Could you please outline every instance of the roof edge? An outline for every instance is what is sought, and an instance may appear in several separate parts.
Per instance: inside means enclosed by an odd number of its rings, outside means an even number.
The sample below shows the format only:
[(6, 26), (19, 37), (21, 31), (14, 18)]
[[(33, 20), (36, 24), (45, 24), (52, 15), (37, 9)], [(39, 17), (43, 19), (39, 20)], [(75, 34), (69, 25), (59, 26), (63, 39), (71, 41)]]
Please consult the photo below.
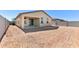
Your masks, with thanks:
[(43, 10), (36, 10), (36, 11), (24, 12), (17, 14), (19, 15), (15, 17), (17, 18), (14, 19), (16, 19), (23, 14), (25, 14), (28, 13), (26, 14), (30, 13), (39, 12), (43, 12), (53, 20), (55, 20)]

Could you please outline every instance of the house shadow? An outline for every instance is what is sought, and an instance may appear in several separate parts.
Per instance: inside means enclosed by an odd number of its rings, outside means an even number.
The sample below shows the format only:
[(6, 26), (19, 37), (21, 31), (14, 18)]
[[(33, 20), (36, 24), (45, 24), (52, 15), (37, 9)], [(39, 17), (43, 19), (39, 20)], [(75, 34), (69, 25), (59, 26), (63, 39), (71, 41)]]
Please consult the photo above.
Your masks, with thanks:
[(22, 30), (26, 33), (33, 32), (43, 31), (54, 30), (58, 29), (60, 27), (56, 26), (44, 26), (46, 27), (42, 27), (34, 28), (26, 29)]

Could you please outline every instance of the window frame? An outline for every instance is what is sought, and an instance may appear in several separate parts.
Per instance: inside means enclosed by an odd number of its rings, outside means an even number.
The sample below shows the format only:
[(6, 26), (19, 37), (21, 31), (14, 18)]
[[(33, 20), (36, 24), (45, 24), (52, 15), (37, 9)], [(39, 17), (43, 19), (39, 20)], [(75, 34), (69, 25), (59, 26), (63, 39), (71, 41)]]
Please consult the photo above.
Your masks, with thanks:
[(41, 17), (41, 24), (44, 24), (43, 19), (43, 17)]

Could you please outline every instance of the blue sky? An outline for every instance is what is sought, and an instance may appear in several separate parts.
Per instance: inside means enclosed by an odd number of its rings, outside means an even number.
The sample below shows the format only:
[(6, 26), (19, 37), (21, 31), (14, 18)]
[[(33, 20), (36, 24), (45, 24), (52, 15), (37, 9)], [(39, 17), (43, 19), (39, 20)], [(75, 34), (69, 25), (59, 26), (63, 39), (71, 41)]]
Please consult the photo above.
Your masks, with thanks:
[[(46, 12), (52, 17), (55, 18), (63, 19), (69, 21), (79, 21), (79, 10), (43, 10)], [(35, 11), (33, 10), (0, 10), (0, 15), (1, 15), (5, 17), (10, 20), (11, 20), (16, 17), (19, 13), (24, 12)]]

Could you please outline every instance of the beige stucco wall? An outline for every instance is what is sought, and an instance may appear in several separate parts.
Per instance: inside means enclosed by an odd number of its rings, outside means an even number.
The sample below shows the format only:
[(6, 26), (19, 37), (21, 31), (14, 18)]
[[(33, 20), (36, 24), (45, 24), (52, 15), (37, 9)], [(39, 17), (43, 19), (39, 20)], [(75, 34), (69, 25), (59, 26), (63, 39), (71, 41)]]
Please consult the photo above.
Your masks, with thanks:
[(1, 39), (5, 31), (9, 25), (9, 23), (4, 17), (0, 16), (0, 39)]
[[(48, 26), (52, 25), (52, 19), (44, 13), (42, 12), (35, 12), (33, 13), (23, 14), (18, 18), (16, 19), (16, 23), (17, 25), (22, 27), (23, 29), (24, 27), (23, 28), (24, 24), (24, 19), (25, 15), (27, 17), (35, 17), (39, 18), (39, 25), (40, 27), (44, 26)], [(45, 23), (41, 24), (41, 17), (43, 17), (43, 22)], [(22, 23), (18, 24), (17, 24), (17, 20), (18, 20)], [(48, 17), (48, 21), (49, 23), (47, 25), (47, 19)], [(27, 26), (29, 21), (30, 20), (27, 20)]]
[(21, 15), (20, 17), (17, 18), (15, 23), (16, 23), (17, 26), (22, 27), (22, 23), (24, 23), (24, 21), (20, 19), (22, 19)]

